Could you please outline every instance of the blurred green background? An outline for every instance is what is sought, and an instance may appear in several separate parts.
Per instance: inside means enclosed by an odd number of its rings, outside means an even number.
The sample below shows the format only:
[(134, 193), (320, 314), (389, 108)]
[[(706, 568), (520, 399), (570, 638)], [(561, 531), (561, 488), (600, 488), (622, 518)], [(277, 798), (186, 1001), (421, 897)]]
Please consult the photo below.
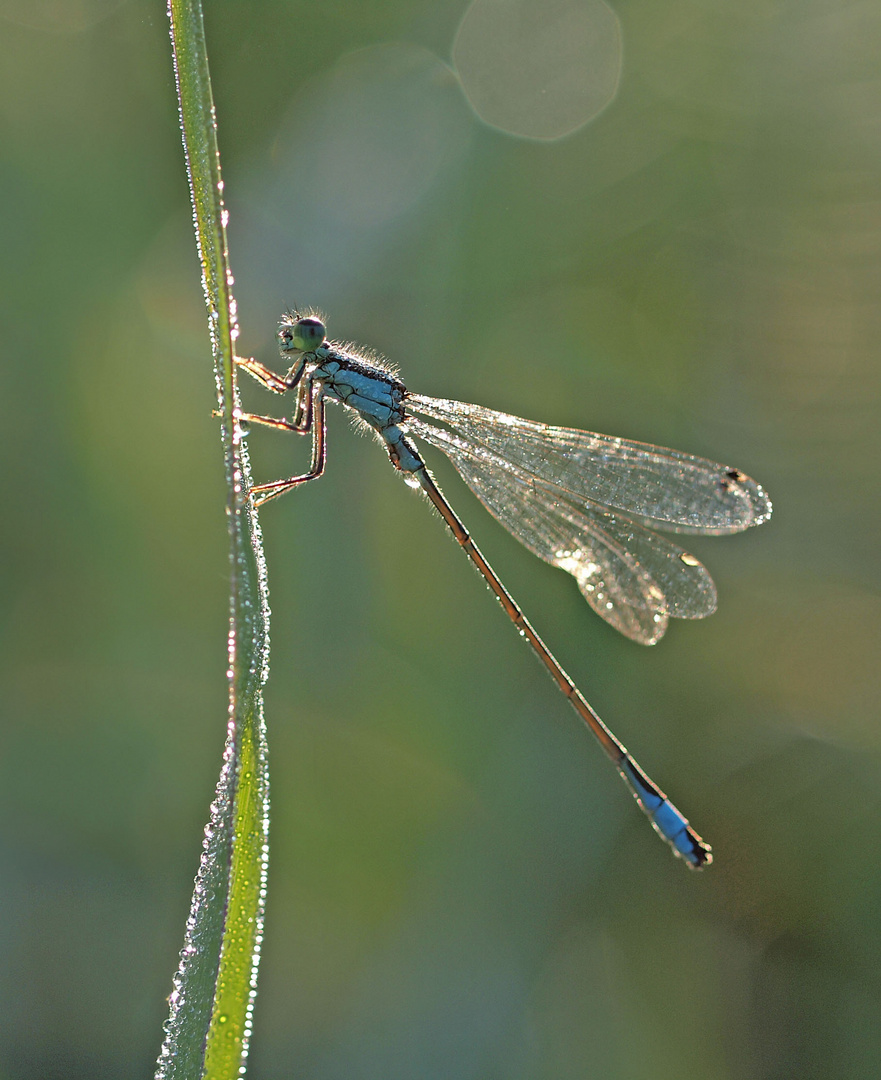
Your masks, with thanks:
[[(539, 56), (576, 118), (534, 114), (530, 64), (497, 97), (533, 139), (498, 130), (473, 112), (459, 82), (493, 73), (491, 47), (456, 35), (468, 3), (263, 0), (205, 5), (244, 351), (274, 366), (276, 318), (291, 303), (324, 308), (332, 336), (365, 342), (394, 360), (415, 392), (466, 399), (532, 418), (640, 438), (725, 460), (762, 480), (776, 502), (772, 523), (742, 536), (689, 543), (715, 574), (721, 607), (706, 623), (677, 623), (653, 650), (628, 643), (589, 611), (571, 579), (532, 558), (489, 517), (435, 452), (429, 463), (485, 552), (586, 695), (716, 850), (714, 867), (694, 876), (669, 855), (429, 508), (400, 482), (380, 449), (331, 412), (327, 476), (261, 513), (271, 577), (273, 660), (267, 699), (273, 785), (272, 863), (250, 1078), (550, 1080), (802, 1080), (875, 1076), (881, 1051), (881, 727), (878, 722), (881, 255), (881, 8), (876, 3), (620, 1), (606, 27), (601, 86), (565, 83), (579, 28)], [(0, 798), (0, 1078), (151, 1076), (224, 736), (227, 567), (221, 452), (163, 5), (142, 0), (1, 0), (0, 183), (3, 462)], [(309, 453), (300, 441), (256, 430), (249, 441), (258, 479), (300, 471)], [(267, 412), (281, 404), (249, 384), (246, 405)]]

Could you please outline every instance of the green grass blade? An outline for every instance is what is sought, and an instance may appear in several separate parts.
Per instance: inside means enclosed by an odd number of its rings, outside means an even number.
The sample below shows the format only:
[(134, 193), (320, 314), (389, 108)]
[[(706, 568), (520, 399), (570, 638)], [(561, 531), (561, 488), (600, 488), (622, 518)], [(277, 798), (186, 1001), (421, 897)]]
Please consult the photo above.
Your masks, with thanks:
[(229, 646), (229, 720), (222, 768), (208, 824), (178, 971), (175, 977), (165, 1038), (157, 1068), (157, 1080), (194, 1080), (198, 1077), (228, 1080), (241, 1075), (248, 1049), (263, 919), (267, 851), (269, 786), (262, 695), (268, 656), (268, 612), (265, 568), (258, 525), (241, 494), (251, 485), (245, 445), (234, 435), (233, 410), (237, 404), (232, 353), (238, 329), (231, 289), (216, 128), (200, 1), (170, 0), (168, 5), (184, 146), (215, 368), (228, 494), (231, 584)]

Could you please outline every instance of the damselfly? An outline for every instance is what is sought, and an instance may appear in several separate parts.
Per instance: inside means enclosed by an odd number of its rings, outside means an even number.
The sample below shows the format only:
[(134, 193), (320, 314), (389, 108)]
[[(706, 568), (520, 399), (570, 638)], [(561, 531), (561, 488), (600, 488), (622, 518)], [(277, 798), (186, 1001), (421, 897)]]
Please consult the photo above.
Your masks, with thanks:
[(327, 340), (325, 324), (316, 314), (292, 312), (283, 317), (278, 334), (282, 353), (293, 357), (287, 375), (281, 376), (254, 360), (237, 358), (237, 364), (271, 391), (298, 393), (291, 421), (241, 412), (237, 419), (312, 436), (312, 459), (308, 473), (251, 488), (255, 507), (323, 474), (326, 460), (325, 402), (346, 405), (382, 440), (392, 463), (411, 485), (424, 491), (506, 612), (605, 751), (656, 830), (686, 864), (695, 869), (712, 862), (711, 849), (609, 730), (535, 631), (476, 545), (429, 473), (412, 437), (442, 450), (489, 512), (534, 554), (573, 575), (591, 607), (630, 640), (653, 645), (665, 632), (669, 618), (704, 618), (716, 609), (716, 589), (708, 572), (697, 559), (656, 531), (718, 535), (738, 532), (768, 520), (772, 506), (761, 486), (738, 470), (677, 451), (593, 433), (535, 423), (475, 405), (411, 394), (384, 362), (353, 346)]

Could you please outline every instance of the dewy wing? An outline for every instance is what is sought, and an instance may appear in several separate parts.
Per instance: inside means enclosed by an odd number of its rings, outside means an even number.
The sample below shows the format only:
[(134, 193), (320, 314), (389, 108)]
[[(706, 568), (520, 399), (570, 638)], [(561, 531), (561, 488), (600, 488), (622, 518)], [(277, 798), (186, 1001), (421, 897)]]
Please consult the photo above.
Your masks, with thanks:
[(571, 498), (623, 512), (651, 526), (671, 531), (719, 535), (738, 532), (767, 520), (772, 510), (770, 501), (760, 484), (736, 470), (700, 457), (643, 443), (585, 431), (540, 424), (471, 404), (410, 394), (406, 400), (408, 409), (444, 423), (469, 442), (485, 446), (502, 459), (566, 492)]

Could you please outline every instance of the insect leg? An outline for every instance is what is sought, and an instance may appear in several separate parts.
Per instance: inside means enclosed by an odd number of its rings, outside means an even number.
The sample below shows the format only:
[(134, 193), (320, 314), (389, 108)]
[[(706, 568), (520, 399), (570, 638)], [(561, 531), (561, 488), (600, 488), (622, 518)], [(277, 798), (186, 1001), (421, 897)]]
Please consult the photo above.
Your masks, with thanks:
[(305, 360), (301, 357), (299, 361), (285, 376), (281, 376), (253, 358), (234, 357), (234, 363), (249, 374), (266, 388), (274, 392), (282, 394), (294, 388), (299, 384), (305, 368)]
[[(325, 407), (323, 386), (319, 383), (313, 388), (312, 382), (305, 382), (299, 398), (297, 411), (299, 415), (293, 424), (275, 421), (271, 418), (257, 418), (258, 422), (269, 421), (270, 425), (304, 434), (311, 431), (313, 437), (312, 446), (312, 458), (309, 471), (305, 474), (266, 484), (254, 486), (251, 491), (255, 508), (281, 495), (301, 484), (319, 477), (324, 472), (326, 461), (326, 430)], [(297, 425), (297, 419), (302, 419), (301, 423)]]

